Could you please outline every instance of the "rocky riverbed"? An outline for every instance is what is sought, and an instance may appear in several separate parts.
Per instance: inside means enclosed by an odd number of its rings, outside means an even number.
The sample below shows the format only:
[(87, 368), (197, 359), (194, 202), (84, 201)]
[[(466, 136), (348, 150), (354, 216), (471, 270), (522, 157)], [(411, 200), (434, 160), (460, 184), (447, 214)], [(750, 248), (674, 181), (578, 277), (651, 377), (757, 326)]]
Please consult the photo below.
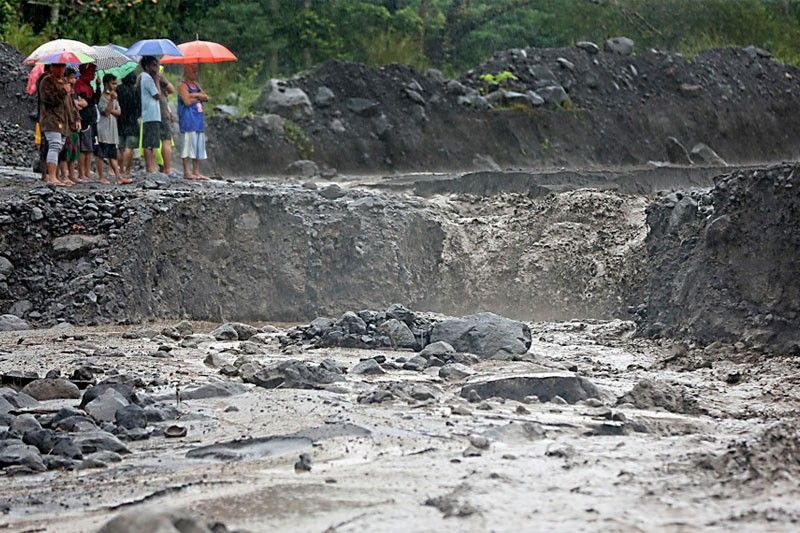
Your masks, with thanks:
[[(491, 348), (480, 318), (469, 348), (482, 353), (466, 357), (458, 351), (458, 323), (440, 328), (440, 340), (425, 351), (328, 347), (317, 342), (333, 329), (350, 327), (358, 321), (344, 316), (306, 327), (165, 322), (142, 328), (66, 328), (0, 335), (0, 370), (67, 376), (78, 374), (109, 386), (89, 403), (91, 388), (74, 397), (71, 387), (60, 399), (27, 400), (3, 417), (12, 427), (3, 437), (2, 523), (11, 530), (93, 531), (120, 514), (112, 532), (187, 516), (204, 527), (250, 530), (460, 529), (475, 532), (513, 522), (518, 527), (573, 524), (592, 530), (709, 527), (729, 530), (792, 529), (800, 517), (796, 483), (800, 447), (794, 416), (799, 397), (786, 388), (785, 376), (797, 366), (791, 357), (764, 358), (724, 343), (709, 349), (635, 339), (633, 322), (588, 321), (518, 324), (521, 351)], [(379, 320), (399, 315), (411, 323), (447, 324), (445, 316), (416, 313), (397, 307), (369, 312)], [(72, 441), (71, 453), (42, 449), (41, 433)], [(9, 465), (10, 457), (26, 453), (32, 458), (21, 465)], [(21, 404), (26, 395), (5, 389), (4, 397)], [(42, 379), (26, 385), (28, 392), (56, 389), (41, 387)], [(117, 406), (110, 421), (108, 405)]]

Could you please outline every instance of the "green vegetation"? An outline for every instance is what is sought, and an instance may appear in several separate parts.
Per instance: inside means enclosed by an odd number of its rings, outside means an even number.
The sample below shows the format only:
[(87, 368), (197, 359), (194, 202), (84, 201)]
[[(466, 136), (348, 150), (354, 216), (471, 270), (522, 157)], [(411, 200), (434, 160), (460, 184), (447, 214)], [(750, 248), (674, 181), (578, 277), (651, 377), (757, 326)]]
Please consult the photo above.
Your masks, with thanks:
[(127, 44), (146, 36), (168, 36), (177, 42), (198, 38), (223, 42), (241, 58), (235, 66), (214, 65), (204, 69), (204, 81), (220, 99), (234, 91), (242, 108), (254, 97), (249, 92), (270, 76), (287, 76), (330, 58), (358, 61), (377, 66), (396, 61), (422, 67), (436, 67), (453, 76), (487, 59), (494, 51), (508, 48), (569, 46), (580, 40), (591, 40), (601, 45), (608, 36), (626, 35), (636, 41), (637, 51), (651, 47), (680, 51), (691, 57), (707, 47), (756, 45), (768, 49), (781, 61), (800, 64), (800, 0), (256, 0), (135, 0), (120, 3), (96, 0), (0, 0), (0, 29), (3, 38), (27, 53), (40, 43), (52, 37), (75, 38), (86, 42)]
[(284, 135), (287, 141), (295, 147), (299, 156), (303, 159), (309, 159), (313, 156), (314, 150), (313, 144), (303, 129), (296, 123), (288, 119), (284, 119)]

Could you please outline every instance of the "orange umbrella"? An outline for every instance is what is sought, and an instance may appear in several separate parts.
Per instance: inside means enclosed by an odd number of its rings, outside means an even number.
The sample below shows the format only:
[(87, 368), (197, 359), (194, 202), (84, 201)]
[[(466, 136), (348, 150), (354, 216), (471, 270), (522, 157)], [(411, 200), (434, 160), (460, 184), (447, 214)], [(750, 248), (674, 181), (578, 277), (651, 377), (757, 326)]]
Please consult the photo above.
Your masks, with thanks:
[(178, 47), (184, 55), (182, 56), (164, 56), (161, 60), (161, 64), (179, 64), (202, 63), (214, 63), (232, 61), (238, 60), (233, 53), (223, 45), (213, 42), (196, 40), (178, 45)]

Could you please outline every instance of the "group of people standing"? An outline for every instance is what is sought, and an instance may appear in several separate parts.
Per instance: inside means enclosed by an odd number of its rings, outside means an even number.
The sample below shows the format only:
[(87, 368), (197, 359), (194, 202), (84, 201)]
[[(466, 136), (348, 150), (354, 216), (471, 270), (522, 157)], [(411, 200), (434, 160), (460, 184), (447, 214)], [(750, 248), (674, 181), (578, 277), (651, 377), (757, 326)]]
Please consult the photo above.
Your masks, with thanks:
[(90, 170), (94, 158), (97, 183), (110, 184), (105, 169), (107, 165), (117, 184), (131, 184), (134, 150), (141, 149), (144, 155), (146, 172), (150, 173), (160, 171), (174, 178), (180, 177), (172, 168), (173, 135), (171, 123), (176, 121), (167, 97), (178, 92), (177, 105), (184, 179), (208, 179), (200, 173), (200, 161), (206, 159), (204, 105), (209, 98), (197, 82), (198, 68), (196, 64), (184, 65), (183, 78), (176, 89), (164, 76), (157, 57), (145, 56), (140, 60), (141, 74), (130, 73), (121, 80), (109, 73), (100, 78), (93, 63), (81, 64), (77, 70), (62, 64), (48, 65), (38, 83), (39, 109), (39, 125), (42, 133), (41, 154), (44, 164), (43, 181), (56, 186), (71, 186), (78, 183), (94, 181)]

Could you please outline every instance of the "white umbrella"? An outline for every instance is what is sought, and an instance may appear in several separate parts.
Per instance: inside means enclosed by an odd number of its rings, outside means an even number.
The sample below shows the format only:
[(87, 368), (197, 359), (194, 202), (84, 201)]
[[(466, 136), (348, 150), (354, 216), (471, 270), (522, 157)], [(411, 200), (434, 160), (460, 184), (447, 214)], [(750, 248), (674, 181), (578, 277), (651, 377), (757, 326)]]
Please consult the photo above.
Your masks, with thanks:
[(87, 54), (96, 59), (95, 63), (98, 70), (105, 70), (119, 67), (132, 62), (131, 59), (111, 46), (106, 45), (104, 46), (92, 46), (94, 52)]
[(58, 39), (43, 44), (31, 53), (23, 62), (30, 64), (35, 63), (38, 59), (60, 53), (64, 52), (81, 53), (91, 55), (94, 53), (94, 49), (90, 46), (79, 41), (64, 39)]

